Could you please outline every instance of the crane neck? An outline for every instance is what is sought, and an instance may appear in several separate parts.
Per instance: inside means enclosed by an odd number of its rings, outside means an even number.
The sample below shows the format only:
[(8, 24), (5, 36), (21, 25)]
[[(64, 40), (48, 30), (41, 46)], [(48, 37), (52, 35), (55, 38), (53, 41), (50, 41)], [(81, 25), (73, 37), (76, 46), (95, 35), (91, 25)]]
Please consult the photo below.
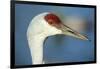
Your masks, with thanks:
[(43, 64), (43, 45), (46, 37), (43, 35), (36, 35), (38, 36), (31, 37), (29, 41), (29, 46), (32, 58), (32, 64)]

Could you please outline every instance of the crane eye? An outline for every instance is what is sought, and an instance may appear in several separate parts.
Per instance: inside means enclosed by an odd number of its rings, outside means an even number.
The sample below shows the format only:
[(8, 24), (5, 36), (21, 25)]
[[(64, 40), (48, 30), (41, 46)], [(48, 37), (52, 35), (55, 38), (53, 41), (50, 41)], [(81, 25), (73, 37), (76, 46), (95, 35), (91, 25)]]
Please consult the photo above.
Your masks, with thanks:
[(52, 21), (48, 23), (50, 23), (52, 26), (53, 22)]
[(48, 22), (51, 26), (53, 23), (54, 22), (50, 19)]

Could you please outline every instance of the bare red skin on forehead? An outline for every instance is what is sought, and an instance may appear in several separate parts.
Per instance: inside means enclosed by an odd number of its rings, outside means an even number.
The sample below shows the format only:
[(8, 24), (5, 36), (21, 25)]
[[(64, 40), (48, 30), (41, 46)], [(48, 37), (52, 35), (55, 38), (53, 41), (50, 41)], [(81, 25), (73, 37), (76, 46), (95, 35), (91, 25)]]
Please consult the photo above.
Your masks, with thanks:
[(61, 21), (59, 18), (59, 17), (52, 13), (48, 14), (43, 18), (48, 22), (48, 24), (56, 27), (58, 27), (56, 28), (60, 27)]

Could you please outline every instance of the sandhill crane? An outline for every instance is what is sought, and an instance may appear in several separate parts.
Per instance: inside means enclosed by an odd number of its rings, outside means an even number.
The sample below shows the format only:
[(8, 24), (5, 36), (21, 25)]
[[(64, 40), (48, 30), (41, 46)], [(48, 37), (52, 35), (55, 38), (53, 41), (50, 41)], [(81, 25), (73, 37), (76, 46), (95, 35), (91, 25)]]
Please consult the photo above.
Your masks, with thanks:
[(83, 40), (88, 40), (86, 37), (75, 31), (69, 27), (63, 24), (60, 18), (59, 19), (59, 15), (58, 17), (55, 13), (48, 12), (45, 12), (45, 13), (38, 14), (38, 15), (34, 17), (29, 25), (28, 29), (27, 30), (27, 37), (30, 50), (32, 58), (32, 64), (44, 64), (45, 62), (43, 60), (43, 44), (45, 40), (48, 36), (57, 35), (55, 34), (60, 34), (72, 36)]

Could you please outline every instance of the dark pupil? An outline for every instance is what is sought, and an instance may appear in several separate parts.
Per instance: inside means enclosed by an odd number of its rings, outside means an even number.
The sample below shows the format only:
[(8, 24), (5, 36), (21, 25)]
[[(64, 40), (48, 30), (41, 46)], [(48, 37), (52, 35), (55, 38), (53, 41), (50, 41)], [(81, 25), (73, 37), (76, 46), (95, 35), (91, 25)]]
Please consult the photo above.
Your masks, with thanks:
[(53, 24), (53, 22), (50, 22), (50, 24)]
[(51, 24), (53, 24), (53, 20), (50, 19), (48, 22)]

